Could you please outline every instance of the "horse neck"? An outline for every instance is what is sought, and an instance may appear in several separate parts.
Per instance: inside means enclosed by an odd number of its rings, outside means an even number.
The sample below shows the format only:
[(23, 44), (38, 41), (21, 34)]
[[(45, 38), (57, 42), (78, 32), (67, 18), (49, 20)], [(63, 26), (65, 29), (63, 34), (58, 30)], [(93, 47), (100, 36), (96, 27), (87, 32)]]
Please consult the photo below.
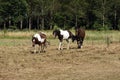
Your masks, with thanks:
[(72, 40), (75, 36), (75, 35), (71, 33), (71, 38)]
[(57, 34), (55, 35), (59, 37), (60, 35), (60, 31), (58, 30), (55, 32)]
[(74, 36), (71, 32), (71, 35), (70, 33), (71, 37), (75, 37)]

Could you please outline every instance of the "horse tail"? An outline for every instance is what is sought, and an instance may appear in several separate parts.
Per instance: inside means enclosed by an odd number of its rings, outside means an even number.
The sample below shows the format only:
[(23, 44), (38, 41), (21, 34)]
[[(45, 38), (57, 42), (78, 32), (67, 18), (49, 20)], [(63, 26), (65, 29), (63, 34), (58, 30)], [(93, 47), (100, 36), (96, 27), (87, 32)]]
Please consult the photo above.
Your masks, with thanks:
[(50, 41), (46, 40), (45, 45), (46, 49), (47, 47), (48, 46), (50, 45)]

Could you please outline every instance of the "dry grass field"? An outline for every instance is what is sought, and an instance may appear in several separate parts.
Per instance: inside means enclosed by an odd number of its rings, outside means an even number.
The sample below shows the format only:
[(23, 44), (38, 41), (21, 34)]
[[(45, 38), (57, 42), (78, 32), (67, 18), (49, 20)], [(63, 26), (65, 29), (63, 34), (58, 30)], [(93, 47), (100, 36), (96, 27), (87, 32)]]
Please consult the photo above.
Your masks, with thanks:
[[(0, 41), (0, 80), (120, 80), (120, 32), (116, 31), (108, 32), (105, 34), (102, 32), (95, 32), (87, 31), (86, 38), (84, 42), (84, 45), (82, 49), (78, 49), (75, 47), (77, 47), (76, 43), (71, 43), (70, 50), (66, 50), (66, 42), (63, 43), (63, 45), (64, 49), (60, 51), (57, 50), (58, 44), (58, 40), (56, 39), (50, 39), (49, 37), (50, 44), (46, 49), (46, 53), (40, 53), (34, 54), (30, 52), (34, 49), (31, 46), (31, 41), (30, 37), (35, 32), (29, 33), (29, 32), (25, 34), (25, 32), (23, 35), (19, 33), (9, 33), (10, 36), (16, 35), (17, 37), (17, 38), (10, 39), (12, 38), (1, 38)], [(106, 35), (110, 37), (110, 43), (108, 47), (105, 38)], [(24, 37), (23, 36), (29, 37), (27, 38), (23, 38), (17, 39), (20, 34), (20, 36)], [(48, 35), (51, 35), (49, 31)]]

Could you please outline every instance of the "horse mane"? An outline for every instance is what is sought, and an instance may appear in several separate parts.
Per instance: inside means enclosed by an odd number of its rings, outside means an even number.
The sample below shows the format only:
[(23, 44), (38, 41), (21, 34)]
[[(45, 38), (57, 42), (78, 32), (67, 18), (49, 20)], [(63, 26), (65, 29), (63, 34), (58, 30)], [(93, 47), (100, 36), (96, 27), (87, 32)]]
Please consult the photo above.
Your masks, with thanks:
[(75, 35), (85, 35), (85, 29), (83, 28), (76, 28), (75, 31)]
[(53, 31), (53, 36), (54, 34), (55, 33), (58, 35), (60, 35), (60, 30), (57, 29)]
[(39, 34), (41, 37), (42, 38), (46, 38), (46, 34), (43, 32), (39, 32)]

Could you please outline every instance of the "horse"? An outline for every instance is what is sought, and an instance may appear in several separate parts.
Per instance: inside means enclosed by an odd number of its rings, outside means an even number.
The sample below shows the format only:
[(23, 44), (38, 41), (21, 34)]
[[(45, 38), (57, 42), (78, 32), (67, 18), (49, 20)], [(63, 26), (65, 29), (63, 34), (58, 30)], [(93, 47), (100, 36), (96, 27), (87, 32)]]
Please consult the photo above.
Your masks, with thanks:
[(85, 36), (85, 30), (81, 28), (77, 28), (76, 30), (75, 28), (75, 37), (74, 37), (72, 42), (74, 42), (75, 39), (77, 42), (78, 48), (81, 48), (82, 47)]
[(63, 49), (61, 48), (63, 40), (66, 40), (68, 44), (67, 47), (67, 49), (69, 49), (70, 37), (72, 39), (74, 36), (71, 31), (67, 30), (63, 30), (62, 29), (58, 30), (54, 30), (53, 33), (53, 34), (56, 39), (57, 36), (60, 42), (59, 43), (58, 51), (59, 50)]
[[(45, 49), (47, 40), (46, 38), (47, 38), (45, 33), (41, 32), (39, 33), (37, 33), (32, 36), (32, 46), (35, 48), (34, 51), (36, 54), (36, 46), (34, 45), (39, 45), (39, 54), (41, 52), (45, 52), (44, 47)], [(41, 46), (41, 51), (40, 49)]]

